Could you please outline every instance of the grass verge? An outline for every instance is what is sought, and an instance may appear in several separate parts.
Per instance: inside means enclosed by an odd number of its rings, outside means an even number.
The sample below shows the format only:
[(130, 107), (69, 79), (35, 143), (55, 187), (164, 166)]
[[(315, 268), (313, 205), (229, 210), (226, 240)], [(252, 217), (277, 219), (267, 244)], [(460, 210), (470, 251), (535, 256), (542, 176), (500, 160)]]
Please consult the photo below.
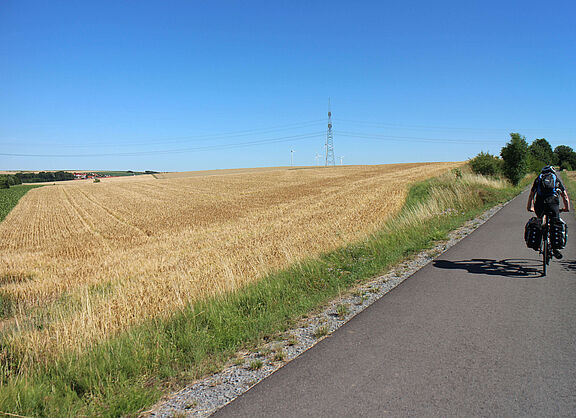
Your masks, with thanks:
[(16, 205), (21, 198), (31, 189), (43, 186), (39, 185), (17, 185), (11, 187), (7, 189), (0, 189), (0, 222), (5, 218)]
[(571, 209), (573, 212), (575, 205), (574, 200), (576, 197), (576, 171), (569, 172), (561, 172), (561, 177), (564, 184), (567, 190), (567, 192), (571, 200), (572, 207)]
[(495, 204), (506, 201), (521, 191), (521, 187), (515, 188), (469, 175), (449, 175), (413, 185), (401, 212), (380, 231), (362, 241), (313, 259), (303, 261), (287, 269), (271, 273), (267, 277), (236, 292), (205, 300), (173, 315), (170, 319), (150, 321), (86, 352), (70, 354), (47, 366), (25, 371), (19, 369), (20, 358), (11, 352), (8, 346), (0, 346), (0, 411), (37, 416), (68, 416), (83, 415), (116, 416), (135, 413), (153, 404), (167, 391), (221, 368), (239, 349), (253, 345), (263, 338), (274, 336), (289, 328), (300, 317), (322, 305), (348, 288), (381, 273), (397, 262), (445, 238), (448, 232)]

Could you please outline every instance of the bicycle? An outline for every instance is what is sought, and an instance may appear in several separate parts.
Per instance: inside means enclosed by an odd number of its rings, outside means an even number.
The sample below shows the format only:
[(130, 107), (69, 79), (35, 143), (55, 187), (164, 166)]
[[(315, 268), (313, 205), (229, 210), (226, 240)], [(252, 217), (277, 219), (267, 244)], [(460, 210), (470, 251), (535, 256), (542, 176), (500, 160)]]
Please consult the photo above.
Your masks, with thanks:
[(549, 220), (547, 215), (543, 215), (542, 239), (542, 243), (540, 247), (540, 254), (542, 255), (543, 267), (543, 271), (542, 276), (546, 276), (547, 272), (547, 268), (552, 258), (552, 252), (550, 244), (549, 225)]
[[(553, 257), (553, 253), (550, 240), (550, 223), (548, 215), (544, 214), (542, 218), (542, 243), (540, 247), (540, 253), (542, 256), (543, 267), (543, 271), (542, 276), (546, 276), (547, 272), (547, 267)], [(561, 209), (560, 212), (567, 212), (567, 209)]]

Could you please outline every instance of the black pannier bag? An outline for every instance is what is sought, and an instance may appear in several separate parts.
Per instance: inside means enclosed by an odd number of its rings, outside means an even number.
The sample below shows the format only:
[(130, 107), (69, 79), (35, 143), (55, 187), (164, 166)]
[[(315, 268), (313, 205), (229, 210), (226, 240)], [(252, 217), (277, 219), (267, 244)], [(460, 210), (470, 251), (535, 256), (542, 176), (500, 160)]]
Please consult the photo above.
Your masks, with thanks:
[(525, 227), (525, 233), (524, 237), (527, 247), (535, 250), (539, 250), (541, 244), (542, 236), (542, 223), (540, 219), (536, 217), (532, 217), (527, 223)]
[(552, 219), (550, 223), (550, 236), (551, 244), (552, 248), (557, 249), (562, 249), (566, 246), (567, 236), (567, 225), (563, 220), (558, 218), (559, 219)]

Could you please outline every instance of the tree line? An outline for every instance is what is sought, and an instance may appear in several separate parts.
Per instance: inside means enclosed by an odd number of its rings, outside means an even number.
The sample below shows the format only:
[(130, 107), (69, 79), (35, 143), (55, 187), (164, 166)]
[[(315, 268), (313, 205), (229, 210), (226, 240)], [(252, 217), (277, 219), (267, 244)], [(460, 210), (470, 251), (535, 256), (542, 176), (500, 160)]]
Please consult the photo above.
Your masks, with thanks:
[(18, 185), (24, 183), (49, 182), (68, 180), (73, 180), (74, 176), (72, 173), (61, 171), (55, 172), (24, 173), (20, 172), (12, 175), (0, 175), (0, 188), (7, 188), (13, 185)]
[[(9, 188), (10, 186), (17, 185), (24, 183), (52, 182), (68, 180), (74, 180), (74, 174), (72, 173), (63, 171), (47, 172), (42, 172), (37, 173), (33, 172), (23, 173), (25, 172), (20, 172), (10, 175), (0, 175), (0, 188)], [(108, 173), (114, 175), (118, 175), (123, 173), (132, 174), (154, 174), (158, 173), (157, 171), (147, 170), (143, 172), (137, 172), (129, 170), (125, 172), (96, 172), (97, 174), (103, 176)]]
[(560, 145), (553, 149), (549, 143), (545, 138), (536, 139), (529, 145), (525, 137), (517, 133), (510, 133), (511, 140), (501, 149), (500, 157), (488, 153), (482, 152), (469, 161), (472, 170), (476, 173), (484, 175), (497, 176), (502, 175), (509, 179), (516, 186), (524, 176), (530, 172), (539, 172), (544, 167), (548, 165), (556, 166), (563, 170), (571, 171), (576, 168), (576, 153), (571, 147), (564, 145)]

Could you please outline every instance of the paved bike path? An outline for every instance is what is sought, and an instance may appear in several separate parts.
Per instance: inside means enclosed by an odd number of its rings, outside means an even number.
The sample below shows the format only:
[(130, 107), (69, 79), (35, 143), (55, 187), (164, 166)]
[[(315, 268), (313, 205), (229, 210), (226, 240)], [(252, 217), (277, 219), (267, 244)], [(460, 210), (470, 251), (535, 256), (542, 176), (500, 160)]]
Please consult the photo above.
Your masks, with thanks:
[(568, 224), (568, 245), (562, 261), (553, 260), (546, 277), (540, 277), (541, 263), (537, 253), (525, 247), (523, 240), (524, 225), (530, 216), (525, 210), (527, 193), (512, 201), (481, 227), (318, 344), (218, 412), (219, 417), (329, 416), (575, 416), (576, 410), (576, 223), (573, 213), (561, 214)]

